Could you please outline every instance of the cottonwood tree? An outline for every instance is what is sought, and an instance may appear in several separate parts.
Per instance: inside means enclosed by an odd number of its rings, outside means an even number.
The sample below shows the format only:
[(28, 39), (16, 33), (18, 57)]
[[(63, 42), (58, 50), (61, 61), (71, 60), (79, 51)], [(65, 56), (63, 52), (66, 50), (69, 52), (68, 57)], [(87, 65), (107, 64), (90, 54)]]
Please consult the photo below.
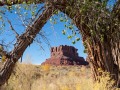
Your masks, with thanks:
[(15, 64), (22, 55), (25, 50), (33, 41), (36, 36), (40, 31), (50, 17), (55, 14), (56, 10), (58, 10), (62, 12), (72, 19), (72, 23), (74, 23), (79, 30), (80, 34), (82, 35), (82, 39), (85, 47), (88, 54), (89, 61), (91, 65), (93, 71), (94, 77), (95, 80), (99, 80), (99, 76), (102, 74), (98, 71), (99, 68), (103, 70), (104, 71), (109, 72), (111, 76), (112, 77), (110, 78), (115, 80), (115, 84), (118, 85), (119, 83), (119, 70), (120, 50), (120, 0), (116, 1), (116, 2), (112, 8), (110, 8), (108, 4), (108, 0), (6, 0), (1, 0), (0, 2), (0, 6), (6, 6), (4, 5), (10, 6), (18, 4), (36, 4), (44, 3), (45, 7), (44, 11), (30, 24), (32, 25), (28, 25), (25, 32), (17, 37), (16, 45), (12, 51), (6, 54), (6, 61), (0, 72), (0, 85), (3, 85), (9, 78), (12, 72), (15, 65)]

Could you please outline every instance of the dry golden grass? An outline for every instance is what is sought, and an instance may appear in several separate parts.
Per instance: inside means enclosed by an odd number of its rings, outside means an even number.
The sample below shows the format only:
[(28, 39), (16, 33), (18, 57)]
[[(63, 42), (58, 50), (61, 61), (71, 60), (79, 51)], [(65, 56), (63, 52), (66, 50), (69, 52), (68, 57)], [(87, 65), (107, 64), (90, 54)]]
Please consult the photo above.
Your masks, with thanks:
[(55, 66), (45, 65), (39, 66), (41, 65), (35, 66), (31, 64), (17, 64), (13, 74), (12, 75), (9, 80), (7, 84), (2, 87), (2, 90), (119, 90), (117, 89), (110, 88), (113, 82), (114, 81), (110, 81), (109, 74), (105, 73), (105, 76), (104, 74), (102, 78), (101, 76), (101, 83), (96, 82), (95, 84), (92, 80), (92, 74), (90, 68), (89, 68), (82, 66)]

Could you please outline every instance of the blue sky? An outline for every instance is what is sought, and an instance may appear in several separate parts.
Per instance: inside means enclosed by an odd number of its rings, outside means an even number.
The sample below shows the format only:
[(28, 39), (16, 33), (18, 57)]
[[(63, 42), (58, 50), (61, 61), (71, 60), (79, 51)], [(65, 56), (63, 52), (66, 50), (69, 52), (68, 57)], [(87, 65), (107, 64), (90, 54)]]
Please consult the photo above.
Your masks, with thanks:
[[(46, 44), (44, 40), (42, 38), (40, 39), (41, 43), (41, 45), (43, 48), (42, 50), (41, 48), (37, 42), (34, 42), (34, 43), (30, 45), (31, 46), (27, 48), (23, 55), (23, 62), (29, 62), (29, 61), (33, 63), (34, 64), (40, 64), (46, 60), (48, 58), (50, 58), (50, 47), (51, 46), (54, 47), (52, 46), (66, 45), (73, 46), (77, 48), (78, 50), (79, 56), (81, 56), (85, 58), (86, 58), (87, 54), (83, 53), (84, 49), (83, 45), (81, 41), (76, 42), (76, 44), (72, 44), (72, 41), (75, 40), (76, 37), (80, 37), (80, 36), (78, 33), (75, 37), (74, 36), (72, 40), (68, 40), (67, 37), (69, 35), (71, 35), (71, 31), (66, 29), (64, 26), (64, 25), (69, 23), (72, 21), (69, 19), (69, 17), (67, 22), (60, 22), (60, 16), (56, 16), (58, 15), (52, 17), (57, 19), (56, 20), (57, 24), (50, 23), (52, 22), (49, 19), (42, 29), (43, 32), (45, 32), (45, 36), (46, 36), (50, 44), (51, 45)], [(26, 12), (31, 13), (27, 11), (26, 11), (22, 9), (20, 11), (23, 16), (19, 17), (16, 13), (16, 10), (12, 10), (12, 13), (11, 13), (8, 11), (6, 11), (5, 17), (8, 17), (9, 20), (11, 20), (14, 28), (19, 34), (23, 33), (25, 31), (26, 27), (23, 27), (22, 24), (21, 17), (24, 21), (24, 17), (23, 13)], [(11, 30), (10, 31), (10, 27), (8, 23), (7, 24), (7, 19), (4, 19), (6, 21), (4, 21), (6, 26), (5, 27), (2, 34), (0, 36), (0, 40), (2, 40), (3, 39), (5, 43), (8, 43), (9, 41), (13, 41), (15, 37), (15, 36)], [(62, 30), (63, 30), (65, 29), (67, 30), (67, 34), (65, 35), (62, 34)], [(13, 48), (13, 46), (10, 46), (8, 49), (8, 51), (11, 51)], [(31, 15), (27, 15), (29, 16), (25, 16), (27, 17), (31, 17)], [(77, 29), (74, 25), (74, 29), (76, 30)], [(63, 15), (61, 12), (60, 15)], [(5, 10), (3, 9), (5, 8), (1, 9), (1, 10)], [(13, 44), (15, 42), (14, 40)], [(2, 17), (4, 18), (4, 16)], [(38, 39), (38, 36), (37, 37)]]
[[(72, 44), (72, 41), (73, 40), (77, 37), (81, 37), (80, 34), (77, 34), (72, 40), (70, 40), (67, 39), (67, 36), (72, 34), (70, 30), (67, 30), (67, 35), (63, 35), (62, 32), (62, 30), (67, 29), (63, 26), (67, 23), (65, 22), (60, 22), (59, 18), (61, 17), (57, 16), (54, 16), (55, 19), (56, 17), (57, 24), (51, 24), (51, 23), (48, 19), (48, 21), (41, 30), (45, 32), (45, 35), (50, 43), (51, 46), (54, 47), (52, 46), (66, 45), (73, 46), (77, 48), (78, 50), (79, 56), (81, 56), (85, 58), (87, 57), (87, 54), (82, 51), (84, 51), (84, 47), (81, 40), (76, 43), (77, 44)], [(38, 44), (38, 43), (35, 42), (28, 47), (24, 53), (23, 58), (23, 63), (24, 61), (26, 62), (30, 61), (34, 64), (40, 64), (46, 60), (48, 58), (50, 58), (50, 47), (44, 42), (45, 41), (41, 39), (41, 44), (44, 50), (42, 50)], [(17, 10), (13, 10), (13, 12), (11, 13), (7, 11), (6, 10), (6, 14), (5, 16), (9, 18), (12, 22), (13, 26), (16, 30), (18, 33), (22, 33), (24, 32), (26, 28), (22, 26), (22, 24), (20, 18), (18, 18), (18, 16), (15, 11)], [(5, 39), (3, 40), (7, 43), (8, 41), (12, 41), (14, 38), (15, 37), (12, 31), (10, 31), (9, 26), (6, 20), (5, 19), (5, 24), (6, 24), (4, 32), (1, 34), (0, 35), (0, 40)], [(114, 4), (116, 0), (110, 0), (108, 4), (109, 5), (113, 5), (113, 2)], [(28, 11), (26, 10), (20, 9), (20, 11), (21, 15), (24, 15), (22, 14)], [(14, 47), (12, 46), (7, 50), (9, 51)], [(72, 21), (68, 18), (69, 22), (68, 20), (67, 24)], [(30, 14), (25, 17), (31, 17), (31, 15)], [(2, 8), (0, 8), (0, 10), (5, 10)], [(21, 17), (24, 19), (24, 16), (22, 16)], [(74, 25), (75, 30), (77, 29)], [(34, 8), (30, 8), (31, 10)], [(1, 26), (1, 22), (0, 20), (0, 24)], [(0, 33), (2, 31), (1, 29)], [(28, 12), (29, 13), (31, 12)]]
[[(67, 37), (67, 35), (63, 35), (62, 32), (62, 31), (65, 27), (64, 28), (64, 23), (58, 22), (60, 23), (53, 26), (51, 25), (49, 21), (48, 21), (44, 27), (43, 26), (43, 31), (47, 32), (46, 34), (51, 46), (54, 47), (52, 46), (66, 45), (73, 46), (77, 48), (78, 50), (79, 56), (81, 56), (85, 58), (86, 58), (87, 54), (83, 53), (84, 49), (82, 42), (83, 41), (79, 41), (75, 44), (72, 44), (72, 40), (68, 40)], [(38, 64), (42, 63), (46, 59), (50, 57), (50, 47), (46, 44), (43, 42), (42, 45), (44, 49), (45, 50), (40, 49), (39, 45), (35, 45), (38, 43), (34, 43), (29, 47), (28, 47), (24, 55), (24, 60), (27, 55), (32, 57), (31, 58), (31, 59), (34, 64)], [(80, 37), (80, 35), (76, 35), (79, 37)]]

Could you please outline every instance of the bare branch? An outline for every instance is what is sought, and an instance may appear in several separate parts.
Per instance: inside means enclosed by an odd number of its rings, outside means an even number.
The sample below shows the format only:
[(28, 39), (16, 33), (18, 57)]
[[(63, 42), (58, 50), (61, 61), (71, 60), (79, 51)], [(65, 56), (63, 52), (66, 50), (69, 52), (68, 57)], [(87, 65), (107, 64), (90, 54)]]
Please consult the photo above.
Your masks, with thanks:
[(11, 22), (7, 17), (7, 20), (10, 25), (11, 30), (13, 31), (16, 36), (17, 39), (19, 37), (19, 35), (13, 27)]
[[(32, 17), (31, 20), (29, 23), (30, 24), (34, 22), (38, 17), (40, 12), (46, 7), (44, 6), (42, 6), (37, 12), (32, 20)], [(23, 20), (23, 22), (24, 22), (24, 21)], [(26, 25), (25, 24), (25, 26), (26, 26)]]
[(44, 6), (40, 8), (36, 14), (35, 17), (37, 17), (41, 10), (45, 8)]

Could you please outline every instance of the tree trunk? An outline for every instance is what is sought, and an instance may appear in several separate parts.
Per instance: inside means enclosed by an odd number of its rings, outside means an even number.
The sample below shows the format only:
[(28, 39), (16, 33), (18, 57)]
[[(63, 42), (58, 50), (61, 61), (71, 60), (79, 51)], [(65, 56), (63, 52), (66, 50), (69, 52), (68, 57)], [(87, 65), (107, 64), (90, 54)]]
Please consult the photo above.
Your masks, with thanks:
[[(94, 58), (90, 59), (92, 64), (93, 68), (92, 68), (94, 72), (95, 80), (99, 80), (98, 76), (101, 76), (98, 70), (99, 68), (106, 72), (109, 72), (111, 76), (111, 80), (112, 78), (115, 82), (115, 86), (116, 84), (118, 87), (119, 81), (119, 64), (117, 63), (115, 63), (115, 61), (114, 57), (112, 53), (112, 49), (110, 43), (105, 42), (107, 43), (102, 44), (104, 45), (97, 44), (97, 50), (95, 50), (96, 46), (96, 44), (91, 47), (93, 49), (90, 51), (93, 57)], [(118, 53), (117, 56), (119, 55)]]
[[(59, 7), (61, 9), (65, 8), (66, 4), (66, 0), (53, 0), (51, 1), (47, 0), (49, 1), (41, 0), (34, 1), (32, 0), (20, 0), (14, 1), (12, 0), (8, 2), (9, 1), (3, 0), (1, 1), (0, 2), (0, 6), (9, 5), (20, 4), (24, 2), (31, 4), (30, 3), (32, 4), (33, 2), (38, 4), (39, 3), (44, 3), (42, 2), (46, 3), (45, 2), (47, 3), (46, 9), (44, 11), (37, 19), (32, 25), (28, 26), (28, 28), (27, 28), (25, 33), (24, 33), (20, 36), (19, 37), (17, 40), (16, 45), (13, 50), (13, 51), (10, 52), (6, 57), (7, 57), (6, 61), (4, 65), (0, 71), (0, 86), (6, 83), (6, 82), (9, 78), (14, 68), (15, 64), (18, 60), (23, 54), (25, 50), (33, 41), (35, 37), (39, 32), (47, 21), (53, 14), (56, 9), (54, 9)], [(48, 5), (49, 3), (49, 7)], [(11, 2), (13, 3), (10, 3)]]
[[(99, 77), (102, 75), (99, 71), (100, 68), (103, 72), (109, 72), (111, 77), (115, 82), (114, 84), (119, 87), (119, 65), (118, 61), (120, 60), (120, 49), (119, 51), (120, 46), (119, 35), (117, 38), (117, 35), (113, 35), (113, 37), (111, 34), (111, 38), (108, 38), (107, 35), (109, 33), (104, 33), (106, 37), (104, 41), (99, 40), (102, 38), (96, 33), (95, 37), (94, 35), (92, 36), (89, 29), (88, 29), (86, 25), (80, 23), (80, 15), (79, 13), (79, 17), (78, 17), (75, 19), (73, 19), (75, 23), (75, 24), (79, 29), (83, 39), (83, 43), (86, 43), (87, 45), (87, 47), (88, 51), (87, 49), (88, 56), (90, 60), (91, 67), (93, 72), (94, 80), (96, 81), (100, 79)], [(116, 39), (118, 40), (113, 40)]]
[(9, 55), (7, 57), (5, 64), (0, 71), (0, 86), (4, 84), (9, 78), (12, 72), (15, 65), (15, 64), (18, 60), (23, 54), (25, 50), (33, 41), (33, 40), (38, 32), (39, 32), (44, 25), (51, 16), (53, 14), (54, 10), (54, 8), (52, 7), (47, 7), (45, 11), (44, 9), (44, 11), (34, 23), (33, 25), (29, 26), (28, 27), (25, 33), (20, 36), (17, 40), (17, 42), (16, 46), (15, 46), (13, 51), (11, 51)]
[[(106, 39), (106, 40), (102, 42), (101, 40), (100, 42), (101, 37), (96, 33), (96, 35), (94, 36), (91, 35), (89, 28), (88, 29), (86, 25), (88, 22), (87, 20), (86, 24), (82, 23), (81, 22), (81, 15), (79, 11), (74, 9), (74, 12), (73, 12), (73, 9), (71, 9), (72, 11), (68, 10), (63, 10), (63, 12), (67, 14), (73, 21), (73, 22), (77, 27), (79, 29), (83, 39), (83, 43), (86, 43), (87, 45), (87, 47), (88, 51), (87, 49), (88, 56), (90, 60), (89, 60), (91, 65), (94, 77), (94, 78), (96, 81), (99, 80), (99, 76), (103, 75), (100, 73), (99, 73), (98, 69), (100, 69), (104, 72), (109, 72), (112, 80), (113, 78), (115, 82), (115, 85), (119, 86), (119, 63), (118, 63), (120, 59), (120, 52), (119, 47), (120, 49), (120, 44), (119, 35), (117, 38), (116, 34), (112, 36), (111, 34), (111, 39), (107, 38)], [(107, 36), (108, 33), (103, 33)], [(118, 40), (113, 40), (116, 39)]]

